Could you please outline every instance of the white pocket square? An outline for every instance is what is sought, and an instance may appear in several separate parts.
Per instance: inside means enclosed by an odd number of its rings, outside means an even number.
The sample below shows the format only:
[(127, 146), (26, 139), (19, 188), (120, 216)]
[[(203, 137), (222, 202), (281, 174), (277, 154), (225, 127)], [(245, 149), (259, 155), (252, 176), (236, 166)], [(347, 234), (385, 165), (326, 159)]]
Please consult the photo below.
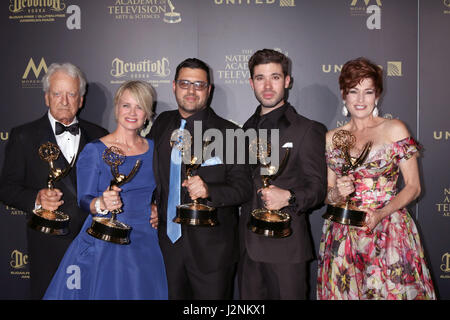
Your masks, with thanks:
[(222, 164), (222, 162), (220, 158), (218, 157), (212, 157), (214, 158), (210, 158), (206, 160), (205, 161), (205, 162), (201, 164), (202, 168), (204, 166), (210, 166), (215, 165)]

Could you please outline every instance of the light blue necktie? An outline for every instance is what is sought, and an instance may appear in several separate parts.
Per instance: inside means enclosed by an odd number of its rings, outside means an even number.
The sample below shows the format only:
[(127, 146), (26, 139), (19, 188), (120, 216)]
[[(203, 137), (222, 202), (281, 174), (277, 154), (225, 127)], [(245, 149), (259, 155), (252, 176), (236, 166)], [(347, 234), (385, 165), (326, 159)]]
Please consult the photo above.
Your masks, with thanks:
[[(169, 190), (168, 202), (167, 209), (167, 234), (172, 243), (176, 242), (181, 236), (181, 225), (174, 222), (173, 221), (176, 215), (176, 206), (180, 204), (181, 176), (181, 168), (182, 156), (181, 151), (177, 148), (174, 142), (171, 153), (170, 175)], [(182, 119), (181, 122), (180, 130), (184, 129), (187, 120)]]

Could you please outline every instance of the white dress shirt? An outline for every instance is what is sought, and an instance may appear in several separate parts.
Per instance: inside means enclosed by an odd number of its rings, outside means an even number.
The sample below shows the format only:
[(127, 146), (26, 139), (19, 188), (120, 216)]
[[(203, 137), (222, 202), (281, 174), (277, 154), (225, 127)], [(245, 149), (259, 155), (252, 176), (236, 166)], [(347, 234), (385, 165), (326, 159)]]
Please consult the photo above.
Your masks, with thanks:
[[(80, 133), (74, 137), (70, 132), (66, 131), (59, 135), (55, 135), (56, 120), (51, 114), (49, 110), (48, 115), (56, 141), (62, 153), (68, 162), (71, 163), (72, 159), (76, 157), (79, 145), (80, 139)], [(68, 125), (71, 125), (78, 122), (77, 117)]]
[[(75, 136), (70, 133), (66, 131), (59, 135), (55, 135), (56, 120), (51, 114), (48, 110), (48, 117), (54, 134), (58, 145), (63, 155), (70, 164), (74, 156), (76, 157), (79, 145), (81, 132)], [(42, 205), (38, 205), (35, 201), (35, 210), (40, 209)], [(70, 125), (78, 122), (76, 116)]]

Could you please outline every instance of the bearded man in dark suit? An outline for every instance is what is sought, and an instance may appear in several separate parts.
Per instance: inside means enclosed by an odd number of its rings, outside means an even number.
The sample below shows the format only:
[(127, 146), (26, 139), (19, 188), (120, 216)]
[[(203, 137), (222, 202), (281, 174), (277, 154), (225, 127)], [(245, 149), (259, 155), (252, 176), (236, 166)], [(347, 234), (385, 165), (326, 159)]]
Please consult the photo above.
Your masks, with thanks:
[[(178, 65), (173, 83), (173, 90), (179, 109), (161, 113), (153, 124), (149, 137), (154, 140), (155, 149), (154, 156), (154, 172), (157, 185), (155, 196), (159, 220), (158, 231), (159, 240), (165, 263), (168, 281), (169, 299), (231, 299), (233, 294), (233, 281), (239, 254), (238, 227), (239, 205), (249, 200), (252, 187), (248, 167), (244, 164), (226, 163), (226, 152), (235, 150), (223, 150), (222, 157), (217, 155), (206, 160), (188, 180), (186, 176), (186, 165), (182, 163), (179, 169), (172, 167), (172, 155), (174, 151), (171, 144), (171, 136), (174, 130), (182, 128), (190, 132), (191, 136), (202, 135), (207, 130), (213, 129), (225, 138), (227, 129), (236, 130), (236, 125), (218, 116), (208, 105), (211, 88), (209, 68), (203, 61), (191, 57)], [(179, 203), (184, 204), (198, 199), (217, 209), (218, 226), (202, 226), (176, 225), (172, 220), (176, 210), (176, 204), (169, 199), (179, 196)], [(170, 177), (176, 172), (181, 175), (178, 184)], [(191, 150), (203, 142), (194, 140)], [(171, 230), (176, 232), (172, 235)]]
[[(253, 166), (252, 173), (254, 189), (251, 201), (243, 206), (240, 221), (241, 257), (238, 274), (241, 299), (307, 299), (308, 261), (313, 260), (313, 248), (308, 223), (307, 214), (323, 202), (327, 189), (325, 153), (325, 140), (326, 126), (299, 115), (296, 111), (285, 99), (285, 90), (290, 87), (289, 60), (285, 55), (274, 50), (264, 49), (256, 52), (249, 60), (250, 82), (256, 98), (260, 103), (255, 112), (243, 126), (244, 130), (254, 129), (259, 132), (263, 128), (271, 135), (278, 131), (279, 141), (272, 148), (278, 148), (281, 163), (286, 148), (290, 148), (289, 158), (284, 168), (269, 187), (263, 188), (261, 176), (261, 167), (257, 165)], [(269, 237), (250, 231), (248, 225), (252, 210), (263, 207), (272, 210), (282, 210), (290, 215), (292, 235), (281, 238)]]
[(68, 246), (78, 233), (85, 219), (88, 215), (78, 207), (76, 200), (76, 166), (74, 165), (66, 176), (57, 182), (52, 190), (44, 187), (49, 173), (49, 165), (39, 157), (38, 150), (41, 145), (47, 142), (57, 144), (61, 151), (59, 158), (55, 162), (55, 167), (62, 169), (68, 167), (73, 158), (79, 154), (86, 143), (103, 136), (108, 133), (105, 129), (76, 117), (82, 105), (86, 86), (86, 81), (79, 68), (69, 63), (60, 64), (54, 63), (49, 66), (47, 73), (42, 79), (45, 103), (49, 109), (41, 118), (29, 123), (16, 127), (11, 130), (5, 153), (6, 155), (0, 181), (0, 200), (6, 204), (26, 212), (30, 218), (34, 209), (42, 208), (53, 211), (57, 209), (69, 215), (70, 219), (68, 235), (50, 235), (27, 227), (27, 239), (30, 271), (31, 299), (38, 299), (42, 298)]

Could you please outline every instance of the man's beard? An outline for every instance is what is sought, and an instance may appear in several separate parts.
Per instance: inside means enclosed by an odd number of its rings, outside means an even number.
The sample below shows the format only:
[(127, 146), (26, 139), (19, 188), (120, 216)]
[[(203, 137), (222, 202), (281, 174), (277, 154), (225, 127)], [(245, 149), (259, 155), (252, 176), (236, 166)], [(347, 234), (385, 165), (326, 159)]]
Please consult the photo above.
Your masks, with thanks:
[(256, 99), (258, 100), (262, 107), (264, 107), (270, 109), (276, 107), (280, 102), (284, 100), (284, 92), (283, 95), (278, 99), (274, 102), (267, 105), (264, 104), (264, 100), (260, 98), (260, 97), (256, 95)]
[(183, 100), (183, 99), (178, 100), (177, 98), (178, 107), (186, 113), (192, 115), (202, 110), (206, 107), (206, 103), (207, 99), (203, 105), (200, 105), (203, 103), (199, 103), (194, 106), (190, 108), (186, 107), (187, 103), (185, 104)]

